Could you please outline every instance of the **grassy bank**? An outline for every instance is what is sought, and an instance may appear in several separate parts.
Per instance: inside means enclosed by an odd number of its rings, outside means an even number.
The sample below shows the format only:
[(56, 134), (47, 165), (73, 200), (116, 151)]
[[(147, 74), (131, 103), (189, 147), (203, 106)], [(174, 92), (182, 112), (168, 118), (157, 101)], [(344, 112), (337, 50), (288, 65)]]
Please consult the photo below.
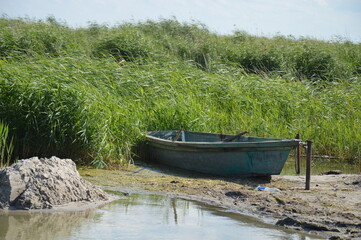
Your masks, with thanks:
[(48, 156), (70, 157), (86, 164), (103, 167), (112, 162), (125, 162), (131, 160), (131, 148), (142, 139), (142, 134), (150, 130), (178, 129), (182, 127), (189, 130), (230, 133), (248, 130), (251, 135), (290, 138), (299, 132), (303, 139), (314, 139), (316, 153), (351, 159), (361, 158), (361, 100), (359, 96), (361, 92), (361, 45), (345, 41), (322, 42), (311, 39), (296, 39), (279, 36), (270, 39), (252, 36), (242, 32), (236, 32), (232, 35), (223, 36), (212, 33), (200, 24), (183, 24), (173, 20), (127, 24), (111, 27), (104, 26), (93, 23), (88, 28), (72, 29), (51, 18), (44, 21), (0, 19), (0, 119), (9, 125), (9, 133), (14, 139), (13, 157)]

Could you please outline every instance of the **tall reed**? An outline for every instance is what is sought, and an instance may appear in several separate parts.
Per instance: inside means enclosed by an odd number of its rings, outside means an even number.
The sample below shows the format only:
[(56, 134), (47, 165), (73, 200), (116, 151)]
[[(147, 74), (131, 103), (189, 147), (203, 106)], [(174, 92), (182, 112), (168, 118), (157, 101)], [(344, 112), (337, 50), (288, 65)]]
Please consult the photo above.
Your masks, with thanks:
[(9, 129), (7, 124), (6, 124), (2, 121), (0, 121), (0, 167), (2, 167), (9, 166), (11, 158), (12, 158), (12, 154), (14, 146), (13, 145), (13, 137), (10, 137), (9, 134)]

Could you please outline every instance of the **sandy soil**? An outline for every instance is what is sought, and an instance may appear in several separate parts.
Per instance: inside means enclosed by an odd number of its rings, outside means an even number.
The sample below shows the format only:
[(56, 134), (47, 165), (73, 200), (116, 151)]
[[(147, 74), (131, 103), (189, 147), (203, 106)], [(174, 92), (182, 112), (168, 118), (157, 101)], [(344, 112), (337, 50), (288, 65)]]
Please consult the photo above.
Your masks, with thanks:
[[(305, 190), (305, 176), (273, 176), (269, 178), (222, 178), (203, 175), (156, 166), (151, 166), (144, 164), (139, 165), (130, 165), (121, 169), (111, 170), (79, 169), (80, 174), (87, 180), (105, 189), (126, 192), (147, 192), (168, 194), (209, 203), (239, 211), (245, 214), (256, 215), (264, 220), (286, 228), (303, 231), (323, 237), (333, 239), (361, 239), (361, 175), (312, 175), (311, 180), (311, 190)], [(254, 189), (258, 186), (263, 186), (280, 189), (276, 192), (272, 192)]]

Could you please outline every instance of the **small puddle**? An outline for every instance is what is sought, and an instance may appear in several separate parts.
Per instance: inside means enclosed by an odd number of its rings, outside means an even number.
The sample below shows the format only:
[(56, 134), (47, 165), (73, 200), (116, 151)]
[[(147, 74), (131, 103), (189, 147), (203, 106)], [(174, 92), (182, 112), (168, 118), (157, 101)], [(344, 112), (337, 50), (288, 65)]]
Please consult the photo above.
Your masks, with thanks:
[(318, 239), (317, 237), (293, 231), (288, 231), (270, 224), (265, 223), (254, 218), (202, 203), (176, 198), (167, 197), (160, 195), (138, 194), (131, 194), (97, 209), (90, 209), (83, 211), (69, 212), (45, 212), (25, 211), (0, 212), (0, 239), (8, 240), (13, 239), (39, 240), (52, 239), (66, 240), (99, 239), (195, 239), (205, 239), (209, 240), (216, 239), (280, 239), (285, 240), (290, 239), (295, 240)]

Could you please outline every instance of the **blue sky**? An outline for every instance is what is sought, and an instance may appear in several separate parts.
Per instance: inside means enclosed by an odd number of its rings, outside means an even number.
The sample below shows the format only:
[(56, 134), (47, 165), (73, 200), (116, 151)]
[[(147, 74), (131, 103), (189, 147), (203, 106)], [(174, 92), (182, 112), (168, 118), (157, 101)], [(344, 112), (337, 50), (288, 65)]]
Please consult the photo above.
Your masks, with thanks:
[(277, 34), (310, 37), (329, 41), (337, 36), (356, 42), (361, 42), (361, 0), (0, 0), (0, 14), (4, 14), (10, 17), (26, 17), (38, 19), (44, 19), (49, 16), (53, 16), (57, 19), (65, 22), (71, 27), (87, 26), (89, 22), (112, 25), (129, 21), (134, 22), (150, 19), (155, 20), (174, 17), (181, 22), (190, 22), (194, 21), (204, 23), (211, 31), (223, 34), (229, 34), (236, 30), (243, 30), (251, 34), (271, 37)]

